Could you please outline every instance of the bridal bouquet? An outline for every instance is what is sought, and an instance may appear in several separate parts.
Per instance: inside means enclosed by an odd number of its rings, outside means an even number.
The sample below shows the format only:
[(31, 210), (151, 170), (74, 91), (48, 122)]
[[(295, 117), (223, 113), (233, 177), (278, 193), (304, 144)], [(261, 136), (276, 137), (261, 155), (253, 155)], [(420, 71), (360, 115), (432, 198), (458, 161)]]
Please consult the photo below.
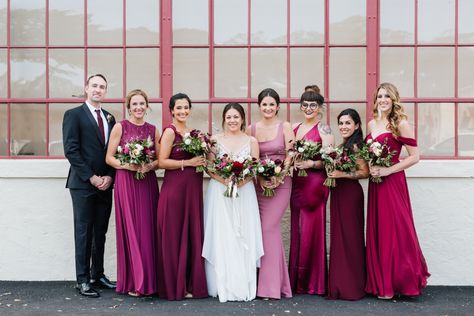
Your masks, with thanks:
[[(288, 153), (292, 158), (293, 163), (298, 160), (302, 161), (307, 160), (313, 159), (319, 152), (321, 145), (322, 144), (311, 141), (301, 139), (293, 142), (293, 146), (289, 149)], [(307, 172), (303, 169), (299, 169), (298, 176), (307, 176)]]
[[(341, 146), (335, 147), (330, 145), (321, 149), (320, 152), (327, 174), (328, 174), (336, 170), (347, 172), (357, 169), (356, 159), (357, 159), (355, 155), (348, 152), (348, 150)], [(336, 179), (327, 177), (323, 184), (329, 187), (336, 187)]]
[[(382, 143), (369, 139), (366, 144), (366, 145), (361, 148), (359, 155), (371, 166), (391, 167), (392, 163), (391, 159), (396, 153), (396, 151), (391, 151), (390, 148), (387, 144), (387, 139)], [(382, 178), (378, 176), (377, 177), (371, 176), (371, 180), (376, 183), (382, 183)]]
[[(212, 141), (209, 134), (196, 129), (194, 129), (189, 132), (184, 134), (182, 143), (180, 144), (182, 149), (187, 152), (195, 156), (206, 156), (210, 152), (212, 148), (215, 144), (215, 141)], [(203, 172), (206, 168), (203, 166), (196, 167), (196, 172)]]
[[(271, 180), (272, 177), (280, 177), (284, 176), (284, 161), (279, 159), (273, 160), (269, 158), (262, 159), (258, 162), (257, 169), (257, 175), (261, 177), (266, 180)], [(270, 197), (274, 196), (274, 189), (270, 188), (264, 187), (263, 195), (266, 197)]]
[[(130, 164), (143, 165), (152, 162), (155, 158), (155, 151), (152, 149), (154, 144), (152, 139), (149, 135), (148, 138), (144, 139), (134, 138), (130, 139), (124, 146), (118, 146), (117, 151), (114, 157), (119, 160), (120, 164), (123, 165), (127, 163)], [(135, 177), (137, 180), (141, 180), (145, 178), (145, 174), (138, 171), (135, 173)]]

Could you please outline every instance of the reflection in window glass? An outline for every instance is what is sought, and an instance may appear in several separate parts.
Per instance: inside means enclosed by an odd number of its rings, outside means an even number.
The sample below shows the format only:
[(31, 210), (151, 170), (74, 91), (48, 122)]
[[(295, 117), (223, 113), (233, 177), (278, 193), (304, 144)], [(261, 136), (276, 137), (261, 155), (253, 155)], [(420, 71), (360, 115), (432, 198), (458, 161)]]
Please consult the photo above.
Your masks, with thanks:
[(384, 0), (380, 2), (380, 39), (381, 43), (386, 44), (403, 43), (410, 44), (414, 43), (414, 7), (413, 0)]
[(15, 0), (17, 1), (10, 1), (11, 19), (10, 26), (11, 24), (11, 45), (19, 45), (23, 46), (28, 45), (45, 45), (45, 1)]
[(248, 0), (214, 0), (214, 43), (227, 45), (236, 44), (247, 44), (248, 41), (247, 36), (248, 14)]
[(48, 148), (49, 156), (64, 156), (64, 152), (62, 136), (62, 123), (65, 112), (70, 109), (75, 107), (80, 106), (79, 102), (76, 104), (50, 104), (48, 113), (49, 115), (49, 141)]
[(182, 92), (188, 94), (191, 99), (203, 99), (209, 97), (209, 64), (208, 49), (188, 49), (173, 49), (173, 93)]
[(5, 49), (0, 49), (0, 98), (6, 98), (8, 95), (7, 88), (7, 50)]
[(257, 97), (258, 93), (265, 88), (272, 88), (277, 91), (280, 97), (287, 97), (287, 81), (286, 64), (287, 60), (286, 53), (286, 49), (280, 48), (256, 48), (251, 50), (251, 93), (253, 97)]
[(455, 12), (455, 1), (449, 0), (418, 0), (418, 39), (419, 43), (454, 43)]
[(46, 109), (45, 104), (11, 104), (11, 155), (31, 155), (42, 156), (46, 155), (45, 145), (46, 141)]
[(159, 49), (149, 48), (139, 48), (135, 49), (127, 49), (127, 73), (126, 77), (127, 83), (127, 92), (133, 89), (139, 88), (145, 91), (149, 98), (156, 98), (160, 96), (160, 82), (159, 53)]
[(365, 73), (366, 69), (366, 63), (365, 48), (332, 48), (330, 56), (330, 64), (329, 68), (330, 72), (329, 76), (330, 80), (329, 86), (331, 99), (346, 100), (352, 100), (365, 99), (366, 87), (366, 77)]
[(330, 44), (366, 44), (366, 0), (330, 0), (329, 20), (330, 24), (329, 28), (330, 34)]
[(81, 49), (49, 49), (49, 72), (50, 76), (49, 81), (50, 97), (64, 97), (68, 98), (74, 95), (80, 95), (84, 93), (84, 51)]
[(304, 86), (315, 84), (324, 92), (324, 52), (323, 48), (293, 48), (291, 51), (291, 58), (290, 62), (291, 70), (291, 96), (298, 99), (304, 91)]
[(135, 0), (131, 1), (126, 1), (126, 15), (127, 13), (126, 22), (126, 37), (127, 45), (135, 45), (146, 44), (148, 45), (159, 44), (160, 37), (159, 33), (160, 15), (160, 1), (150, 0)]
[(267, 0), (255, 0), (251, 2), (251, 44), (286, 44), (287, 40), (286, 36), (287, 32), (287, 0), (273, 0), (270, 5)]
[(290, 36), (291, 44), (324, 44), (324, 0), (294, 0), (290, 2)]
[(474, 24), (472, 20), (472, 12), (474, 12), (474, 1), (470, 0), (458, 0), (458, 39), (460, 43), (474, 43)]
[(187, 0), (174, 0), (172, 3), (172, 9), (173, 15), (172, 19), (173, 23), (173, 40), (174, 44), (207, 44), (208, 42), (209, 25), (208, 16), (208, 0), (195, 0), (191, 1)]
[(84, 2), (75, 0), (49, 0), (49, 45), (84, 45)]
[[(337, 116), (344, 110), (348, 108), (352, 108), (358, 112), (361, 119), (361, 127), (365, 138), (366, 134), (366, 103), (355, 104), (331, 103), (325, 110), (325, 112), (329, 111), (330, 116), (330, 120), (329, 124), (331, 128), (332, 133), (335, 137), (335, 144), (337, 145), (342, 143), (342, 138), (339, 131), (338, 124)], [(322, 122), (325, 122), (324, 118)]]
[(421, 97), (454, 97), (454, 48), (438, 47), (435, 48), (423, 47), (418, 48), (418, 95)]
[(474, 47), (458, 47), (458, 91), (459, 97), (474, 97)]
[(215, 97), (222, 97), (231, 98), (234, 97), (247, 97), (248, 89), (248, 74), (247, 70), (248, 58), (247, 49), (241, 48), (231, 48), (227, 49), (215, 49), (215, 64), (214, 68), (215, 74)]
[(6, 156), (8, 153), (7, 149), (8, 147), (8, 124), (7, 105), (5, 104), (0, 104), (0, 156)]
[(116, 0), (88, 0), (87, 3), (88, 24), (87, 28), (88, 34), (88, 45), (121, 45), (123, 38), (123, 8), (122, 3), (118, 4)]
[(407, 97), (410, 96), (414, 96), (414, 48), (405, 48), (393, 47), (383, 48), (380, 48), (380, 77), (382, 82), (391, 82), (399, 89), (400, 93)]
[(123, 66), (122, 68), (123, 60), (123, 54), (122, 49), (88, 49), (88, 76), (91, 74), (102, 73), (107, 79), (108, 86), (106, 98), (119, 98), (123, 97)]
[(192, 103), (192, 106), (190, 114), (187, 120), (187, 126), (192, 129), (198, 129), (204, 132), (208, 132), (209, 126), (208, 124), (209, 120), (208, 108), (208, 104), (196, 103)]
[(6, 46), (7, 44), (7, 0), (0, 0), (0, 46)]
[(145, 120), (149, 123), (155, 125), (161, 136), (162, 126), (162, 112), (163, 112), (161, 103), (150, 103), (146, 118), (145, 116)]
[(45, 81), (46, 74), (45, 67), (45, 49), (11, 49), (11, 93), (12, 97), (24, 98), (45, 97), (46, 88)]
[(418, 106), (418, 146), (420, 150), (420, 154), (424, 156), (454, 156), (454, 104), (450, 103), (429, 103), (423, 104), (419, 103)]
[[(251, 124), (254, 124), (260, 120), (261, 118), (260, 108), (257, 103), (253, 103), (252, 105), (251, 103)], [(277, 115), (279, 120), (283, 121), (287, 121), (287, 103), (280, 103), (280, 108)]]
[(459, 156), (474, 156), (474, 104), (470, 103), (471, 104), (458, 104), (458, 120), (459, 124), (458, 129), (458, 152)]

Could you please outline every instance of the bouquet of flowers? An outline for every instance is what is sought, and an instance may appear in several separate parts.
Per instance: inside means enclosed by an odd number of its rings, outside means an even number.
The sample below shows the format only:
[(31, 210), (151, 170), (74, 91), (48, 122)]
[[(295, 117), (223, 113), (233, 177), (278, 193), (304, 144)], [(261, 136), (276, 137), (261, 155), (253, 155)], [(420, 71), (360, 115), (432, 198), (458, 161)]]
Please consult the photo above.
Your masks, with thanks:
[(211, 167), (208, 169), (225, 179), (229, 179), (226, 191), (224, 193), (224, 197), (231, 197), (235, 198), (238, 197), (237, 186), (238, 182), (242, 181), (255, 176), (257, 168), (257, 160), (251, 156), (243, 157), (233, 158), (226, 154), (220, 157), (216, 157)]
[[(149, 135), (148, 138), (144, 139), (134, 138), (130, 139), (124, 146), (118, 146), (117, 151), (114, 157), (118, 159), (121, 165), (128, 163), (129, 164), (143, 165), (152, 162), (155, 158), (155, 152), (152, 148), (154, 144), (152, 139)], [(145, 174), (138, 171), (135, 173), (135, 177), (137, 180), (141, 180), (145, 178)]]
[[(319, 152), (321, 145), (322, 144), (311, 141), (301, 139), (293, 142), (293, 146), (289, 149), (288, 154), (293, 158), (292, 161), (301, 160), (303, 161), (313, 159)], [(307, 176), (307, 172), (303, 169), (299, 169), (298, 176)]]
[[(196, 129), (194, 129), (189, 132), (184, 134), (182, 143), (180, 144), (182, 149), (187, 152), (195, 156), (206, 156), (210, 152), (212, 148), (215, 145), (215, 141), (212, 141), (209, 134)], [(203, 166), (196, 167), (196, 172), (203, 172), (206, 168)]]
[[(387, 144), (387, 139), (382, 143), (369, 139), (364, 147), (363, 146), (359, 152), (359, 155), (371, 166), (391, 167), (392, 163), (391, 159), (396, 153), (396, 151), (391, 151), (389, 146)], [(377, 177), (371, 176), (371, 180), (376, 183), (382, 183), (382, 178), (378, 176)]]
[[(284, 161), (279, 159), (273, 160), (269, 158), (262, 159), (258, 162), (257, 169), (257, 175), (261, 176), (264, 180), (269, 180), (273, 177), (279, 177), (284, 176)], [(263, 195), (266, 197), (270, 197), (274, 196), (274, 188), (268, 188), (264, 187)]]
[[(330, 145), (323, 148), (320, 151), (321, 156), (325, 167), (327, 175), (335, 170), (347, 172), (357, 169), (356, 158), (355, 154), (350, 154), (347, 149), (342, 146), (334, 147)], [(336, 179), (332, 178), (326, 178), (323, 184), (329, 187), (336, 187)]]

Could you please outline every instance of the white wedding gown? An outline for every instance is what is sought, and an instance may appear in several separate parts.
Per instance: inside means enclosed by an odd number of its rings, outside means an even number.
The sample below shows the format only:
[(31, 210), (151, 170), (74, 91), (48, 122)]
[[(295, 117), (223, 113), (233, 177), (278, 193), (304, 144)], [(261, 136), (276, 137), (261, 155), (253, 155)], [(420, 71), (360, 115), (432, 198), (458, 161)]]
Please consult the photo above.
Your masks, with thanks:
[[(256, 295), (256, 275), (263, 252), (263, 247), (259, 209), (253, 181), (246, 184), (238, 189), (238, 198), (223, 197), (227, 186), (211, 178), (204, 201), (204, 241), (202, 255), (205, 259), (206, 276), (209, 295), (214, 297), (218, 296), (220, 302), (233, 301), (248, 301), (254, 299)], [(250, 155), (250, 140), (236, 156), (243, 157)], [(218, 155), (222, 156), (226, 151), (224, 146), (218, 143)]]

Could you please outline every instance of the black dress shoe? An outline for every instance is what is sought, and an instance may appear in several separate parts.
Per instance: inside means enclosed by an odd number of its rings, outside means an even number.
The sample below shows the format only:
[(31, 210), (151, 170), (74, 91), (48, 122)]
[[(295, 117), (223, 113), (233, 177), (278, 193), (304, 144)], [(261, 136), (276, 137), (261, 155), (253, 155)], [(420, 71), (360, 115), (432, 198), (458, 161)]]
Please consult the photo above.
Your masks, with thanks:
[(91, 280), (91, 285), (94, 287), (106, 289), (115, 289), (116, 287), (116, 283), (109, 280), (107, 277), (104, 276), (96, 280)]
[(89, 283), (82, 283), (76, 285), (76, 288), (80, 294), (87, 297), (96, 298), (100, 297), (100, 295), (96, 290), (92, 289)]

